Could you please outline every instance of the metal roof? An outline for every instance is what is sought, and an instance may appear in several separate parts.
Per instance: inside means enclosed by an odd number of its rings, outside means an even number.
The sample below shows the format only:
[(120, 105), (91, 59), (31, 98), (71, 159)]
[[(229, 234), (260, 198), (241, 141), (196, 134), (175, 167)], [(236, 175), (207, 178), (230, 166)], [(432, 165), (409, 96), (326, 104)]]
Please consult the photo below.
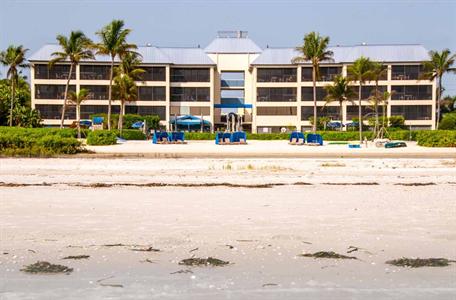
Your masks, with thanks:
[[(427, 50), (421, 45), (358, 45), (354, 46), (341, 46), (329, 47), (329, 50), (333, 51), (333, 60), (326, 63), (348, 63), (353, 62), (357, 59), (362, 56), (370, 58), (371, 60), (383, 62), (421, 62), (429, 58)], [(266, 48), (258, 58), (253, 61), (252, 65), (282, 65), (291, 64), (291, 60), (295, 57), (301, 54), (293, 48)]]
[(262, 49), (257, 45), (249, 38), (244, 37), (238, 38), (222, 38), (218, 37), (211, 42), (205, 49), (205, 53), (261, 53)]
[[(142, 60), (144, 64), (160, 64), (205, 65), (213, 65), (215, 64), (204, 52), (201, 48), (162, 48), (151, 46), (140, 46), (136, 51), (142, 55)], [(29, 58), (29, 61), (48, 61), (52, 59), (51, 55), (55, 52), (61, 51), (60, 46), (55, 44), (49, 44), (42, 47)], [(88, 60), (86, 61), (105, 62), (110, 62), (110, 57), (103, 55), (96, 55), (95, 60)]]

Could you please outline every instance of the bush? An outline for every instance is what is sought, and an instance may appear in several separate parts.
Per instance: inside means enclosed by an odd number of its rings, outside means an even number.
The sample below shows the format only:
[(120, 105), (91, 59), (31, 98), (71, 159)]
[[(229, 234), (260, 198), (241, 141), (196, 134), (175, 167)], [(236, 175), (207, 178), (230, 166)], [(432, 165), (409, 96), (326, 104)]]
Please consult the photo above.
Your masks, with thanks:
[(144, 140), (146, 139), (146, 135), (141, 131), (136, 129), (124, 129), (123, 131), (122, 129), (122, 134), (117, 130), (113, 130), (113, 132), (117, 135), (115, 136), (119, 136), (127, 140)]
[(456, 147), (456, 131), (443, 130), (439, 130), (433, 131), (420, 131), (416, 133), (416, 138), (418, 145), (428, 147)]
[(388, 119), (389, 123), (389, 127), (398, 128), (404, 128), (405, 120), (406, 119), (402, 116), (390, 116)]
[(215, 140), (215, 133), (205, 132), (185, 132), (185, 139), (188, 140)]
[(447, 113), (443, 115), (442, 119), (439, 124), (439, 129), (442, 130), (456, 130), (456, 113), (452, 112), (454, 113)]
[[(130, 129), (133, 124), (139, 121), (146, 121), (147, 127), (150, 129), (159, 129), (160, 116), (156, 115), (147, 115), (143, 116), (135, 114), (125, 114), (123, 117), (124, 128)], [(119, 116), (118, 114), (111, 114), (111, 128), (113, 129), (118, 128), (118, 124)], [(93, 119), (95, 117), (103, 117), (104, 121), (103, 128), (107, 130), (107, 114), (98, 114), (90, 115), (90, 119)]]
[(115, 132), (114, 131), (100, 130), (95, 130), (97, 131), (93, 131), (89, 132), (87, 139), (87, 144), (90, 145), (112, 145), (116, 144), (117, 140), (117, 136)]
[(11, 156), (50, 156), (58, 154), (74, 154), (83, 151), (81, 144), (75, 137), (76, 131), (69, 129), (64, 129), (64, 130), (49, 128), (32, 128), (0, 127), (0, 154)]

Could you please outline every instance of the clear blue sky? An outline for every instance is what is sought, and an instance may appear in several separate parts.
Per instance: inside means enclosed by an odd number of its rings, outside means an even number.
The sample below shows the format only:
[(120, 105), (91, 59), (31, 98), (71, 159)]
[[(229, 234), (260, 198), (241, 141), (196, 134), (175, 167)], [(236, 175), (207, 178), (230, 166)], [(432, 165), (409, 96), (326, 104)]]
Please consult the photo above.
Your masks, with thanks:
[[(94, 39), (94, 32), (114, 18), (124, 19), (128, 27), (134, 30), (130, 40), (138, 44), (150, 43), (161, 46), (206, 46), (215, 36), (217, 30), (249, 30), (249, 36), (261, 46), (295, 46), (301, 43), (304, 34), (314, 30), (331, 37), (331, 44), (388, 43), (421, 43), (428, 49), (440, 50), (446, 47), (456, 53), (456, 1), (428, 0), (407, 1), (403, 0), (347, 0), (343, 1), (331, 0), (309, 1), (285, 0), (151, 0), (0, 0), (0, 49), (4, 49), (10, 44), (22, 44), (33, 52), (46, 43), (54, 43), (56, 34), (68, 34), (71, 30), (80, 29)], [(448, 93), (456, 95), (456, 75), (447, 76), (446, 87)], [(3, 77), (5, 72), (1, 70)]]

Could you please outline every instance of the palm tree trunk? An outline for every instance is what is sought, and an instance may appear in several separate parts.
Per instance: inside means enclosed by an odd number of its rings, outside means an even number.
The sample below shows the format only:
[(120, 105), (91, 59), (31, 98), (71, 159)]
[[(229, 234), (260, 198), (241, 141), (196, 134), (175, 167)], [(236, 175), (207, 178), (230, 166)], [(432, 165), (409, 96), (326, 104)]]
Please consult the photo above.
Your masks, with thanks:
[(122, 135), (123, 123), (123, 117), (125, 109), (125, 101), (121, 101), (121, 107), (119, 115), (118, 130), (119, 128), (120, 135)]
[(440, 113), (440, 105), (441, 99), (440, 101), (441, 96), (442, 84), (442, 77), (439, 77), (438, 79), (438, 83), (437, 96), (437, 108), (436, 125), (436, 129), (437, 131), (439, 127)]
[(374, 106), (375, 104), (375, 120), (374, 133), (373, 138), (375, 138), (378, 133), (379, 129), (379, 121), (378, 104), (379, 99), (378, 90), (378, 81), (376, 81), (375, 99)]
[(362, 144), (362, 97), (361, 93), (362, 87), (361, 80), (359, 83), (359, 121), (358, 128), (359, 126), (359, 132), (360, 144)]
[(74, 65), (75, 64), (71, 63), (67, 81), (64, 94), (64, 101), (62, 109), (60, 129), (63, 129), (64, 125), (64, 120), (66, 108), (67, 103), (68, 91), (72, 73)]
[(341, 123), (340, 131), (344, 130), (343, 129), (343, 101), (339, 101), (340, 109), (340, 113), (339, 111), (340, 117), (339, 115), (340, 119), (340, 125)]
[(82, 138), (81, 137), (80, 122), (80, 103), (77, 103), (76, 112), (77, 121), (77, 125), (78, 139)]
[(312, 128), (313, 133), (315, 133), (317, 129), (317, 112), (316, 87), (316, 66), (314, 65), (312, 69), (313, 90), (313, 97), (314, 107), (313, 114), (314, 120)]
[(108, 130), (111, 130), (111, 115), (112, 97), (112, 86), (113, 76), (114, 62), (114, 58), (113, 56), (111, 62), (110, 77), (109, 90), (108, 109), (108, 122), (107, 127), (108, 125)]
[(13, 113), (15, 94), (15, 86), (16, 76), (13, 72), (11, 79), (11, 100), (10, 107), (9, 122), (9, 126), (12, 127), (13, 121)]

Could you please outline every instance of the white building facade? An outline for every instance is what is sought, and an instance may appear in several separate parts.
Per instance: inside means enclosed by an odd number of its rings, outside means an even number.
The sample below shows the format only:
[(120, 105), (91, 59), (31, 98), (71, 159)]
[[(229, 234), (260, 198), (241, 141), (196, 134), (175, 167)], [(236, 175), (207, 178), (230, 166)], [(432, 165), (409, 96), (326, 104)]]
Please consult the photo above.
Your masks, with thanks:
[[(126, 113), (160, 116), (162, 125), (169, 128), (173, 116), (194, 115), (210, 122), (212, 130), (221, 130), (225, 128), (227, 114), (233, 112), (241, 116), (244, 130), (258, 133), (279, 132), (286, 128), (307, 129), (311, 127), (309, 117), (313, 115), (311, 65), (307, 63), (293, 64), (292, 59), (300, 54), (293, 48), (261, 48), (248, 37), (246, 31), (222, 32), (205, 48), (171, 48), (148, 46), (138, 48), (143, 60), (141, 68), (145, 70), (142, 80), (138, 82), (138, 100), (126, 104)], [(388, 67), (387, 75), (379, 83), (380, 90), (392, 93), (386, 109), (387, 116), (402, 115), (411, 129), (434, 129), (436, 94), (436, 85), (434, 81), (421, 80), (422, 62), (428, 58), (428, 52), (422, 45), (358, 45), (329, 47), (334, 54), (333, 60), (321, 64), (319, 80), (317, 84), (317, 95), (318, 115), (328, 117), (335, 121), (349, 122), (358, 116), (358, 106), (349, 103), (343, 105), (343, 120), (339, 120), (339, 103), (332, 103), (325, 106), (325, 86), (331, 83), (334, 77), (339, 74), (346, 76), (348, 66), (361, 56), (383, 63)], [(59, 125), (64, 92), (70, 65), (62, 63), (50, 69), (48, 65), (52, 53), (59, 50), (58, 45), (45, 45), (30, 57), (32, 106), (40, 111), (45, 125)], [(97, 56), (94, 61), (84, 61), (79, 64), (70, 80), (70, 89), (78, 91), (82, 88), (90, 90), (90, 97), (81, 107), (81, 118), (88, 119), (92, 114), (106, 113), (108, 109), (109, 57)], [(372, 116), (371, 104), (368, 100), (375, 82), (366, 82), (362, 92), (363, 116)], [(70, 106), (65, 116), (65, 124), (69, 125), (75, 120), (75, 108)], [(119, 113), (120, 101), (113, 100), (113, 113)], [(352, 84), (357, 91), (357, 82)]]

